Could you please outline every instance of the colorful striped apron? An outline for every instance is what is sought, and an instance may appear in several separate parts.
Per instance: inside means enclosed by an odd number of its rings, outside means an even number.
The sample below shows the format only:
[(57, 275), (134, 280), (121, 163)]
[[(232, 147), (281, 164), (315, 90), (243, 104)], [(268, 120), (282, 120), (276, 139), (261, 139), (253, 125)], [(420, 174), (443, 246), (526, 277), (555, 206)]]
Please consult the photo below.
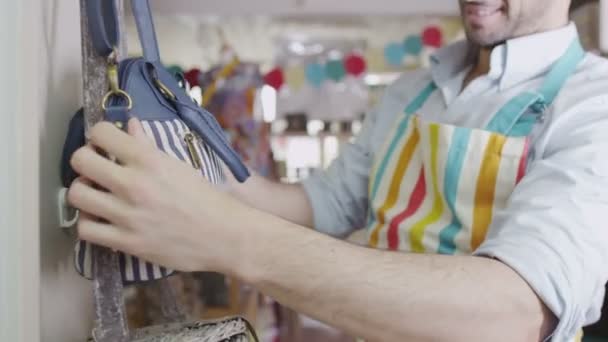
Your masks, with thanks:
[[(368, 243), (370, 247), (419, 253), (434, 253), (450, 255), (469, 255), (478, 248), (485, 238), (495, 211), (505, 208), (512, 191), (525, 175), (530, 143), (530, 135), (535, 124), (543, 119), (544, 112), (552, 103), (564, 84), (584, 57), (584, 52), (577, 38), (565, 53), (552, 67), (538, 92), (523, 92), (511, 100), (495, 114), (485, 129), (478, 129), (428, 122), (415, 114), (437, 88), (434, 83), (429, 84), (406, 108), (405, 113), (398, 118), (390, 135), (375, 161), (370, 179), (369, 194)], [(573, 340), (582, 341), (582, 329)]]
[(495, 114), (485, 129), (477, 129), (429, 122), (415, 114), (437, 88), (434, 83), (429, 84), (407, 107), (404, 115), (400, 115), (388, 140), (375, 161), (370, 179), (369, 190), (370, 211), (368, 219), (368, 243), (370, 247), (419, 253), (470, 254), (477, 249), (484, 240), (490, 226), (494, 212), (506, 207), (511, 194), (526, 172), (531, 131), (551, 104), (566, 81), (584, 57), (584, 52), (577, 38), (565, 53), (552, 67), (538, 91), (523, 92), (511, 100)]

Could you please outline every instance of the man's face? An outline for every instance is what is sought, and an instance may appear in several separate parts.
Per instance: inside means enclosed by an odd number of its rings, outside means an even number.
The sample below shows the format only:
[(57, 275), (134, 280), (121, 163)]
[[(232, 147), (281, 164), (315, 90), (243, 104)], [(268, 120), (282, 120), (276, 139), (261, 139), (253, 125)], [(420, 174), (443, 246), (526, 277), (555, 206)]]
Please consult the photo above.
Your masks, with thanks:
[(472, 42), (481, 46), (493, 46), (511, 38), (532, 34), (548, 29), (558, 16), (565, 17), (570, 0), (459, 0), (462, 16), (468, 39)]

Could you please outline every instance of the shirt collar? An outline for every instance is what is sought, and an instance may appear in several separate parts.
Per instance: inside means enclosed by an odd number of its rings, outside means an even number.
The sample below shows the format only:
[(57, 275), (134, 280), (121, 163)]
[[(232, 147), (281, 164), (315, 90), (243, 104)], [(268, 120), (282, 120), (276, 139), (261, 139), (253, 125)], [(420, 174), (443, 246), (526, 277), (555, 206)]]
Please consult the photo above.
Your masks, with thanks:
[[(498, 81), (500, 90), (506, 89), (539, 76), (547, 72), (552, 65), (563, 55), (574, 39), (578, 39), (578, 32), (574, 23), (559, 29), (512, 39), (494, 48), (491, 55), (490, 71), (487, 76)], [(431, 75), (437, 86), (441, 88), (452, 79), (472, 64), (470, 44), (465, 41), (460, 41), (440, 49), (431, 56)]]
[(438, 50), (430, 57), (431, 75), (437, 86), (441, 88), (451, 79), (455, 77), (471, 64), (470, 52), (471, 48), (470, 44), (465, 40), (461, 40), (446, 46)]

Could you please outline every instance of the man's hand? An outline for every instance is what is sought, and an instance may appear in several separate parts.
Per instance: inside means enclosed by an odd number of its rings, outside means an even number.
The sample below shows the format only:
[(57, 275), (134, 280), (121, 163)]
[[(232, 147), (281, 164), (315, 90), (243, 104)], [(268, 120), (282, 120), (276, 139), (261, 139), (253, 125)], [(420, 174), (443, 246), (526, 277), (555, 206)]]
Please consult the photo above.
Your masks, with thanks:
[[(230, 197), (216, 190), (189, 166), (156, 149), (145, 134), (139, 122), (133, 118), (129, 123), (129, 135), (119, 130), (109, 123), (100, 123), (90, 130), (90, 144), (76, 151), (70, 163), (82, 177), (73, 184), (69, 192), (68, 199), (71, 204), (82, 211), (83, 215), (78, 223), (79, 234), (82, 239), (141, 257), (145, 260), (183, 271), (209, 270), (230, 273), (234, 271), (230, 260), (238, 257), (238, 252), (244, 249), (239, 243), (247, 233), (247, 229), (230, 229), (227, 216), (246, 215), (252, 211)], [(117, 164), (97, 153), (96, 148), (116, 158)]]

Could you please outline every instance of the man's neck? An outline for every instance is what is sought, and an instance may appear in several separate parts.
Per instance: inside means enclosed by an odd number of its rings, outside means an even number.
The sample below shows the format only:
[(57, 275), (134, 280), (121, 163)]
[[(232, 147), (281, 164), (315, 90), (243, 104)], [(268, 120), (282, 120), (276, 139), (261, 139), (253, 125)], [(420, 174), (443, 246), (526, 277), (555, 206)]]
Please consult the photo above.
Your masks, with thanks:
[(493, 47), (483, 47), (478, 50), (474, 65), (468, 73), (463, 82), (462, 89), (463, 90), (475, 79), (480, 76), (488, 74), (490, 67), (490, 60)]
[[(490, 67), (491, 54), (493, 50), (493, 47), (473, 47), (472, 51), (474, 58), (473, 57), (474, 62), (473, 66), (463, 81), (462, 90), (463, 90), (475, 79), (480, 76), (488, 74)], [(565, 17), (555, 16), (553, 20), (538, 28), (529, 34), (549, 31), (561, 28), (566, 26), (570, 23), (567, 14)], [(561, 12), (567, 13), (567, 9)]]

